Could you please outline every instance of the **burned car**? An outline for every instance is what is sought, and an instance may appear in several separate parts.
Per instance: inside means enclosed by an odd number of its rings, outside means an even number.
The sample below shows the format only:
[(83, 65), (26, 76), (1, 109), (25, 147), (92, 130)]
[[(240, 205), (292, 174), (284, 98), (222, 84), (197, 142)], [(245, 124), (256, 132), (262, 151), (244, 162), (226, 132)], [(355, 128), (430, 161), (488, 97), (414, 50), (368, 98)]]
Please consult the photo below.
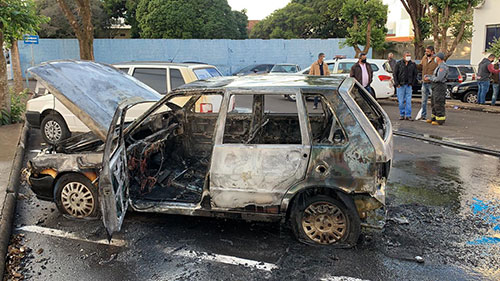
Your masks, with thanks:
[[(44, 64), (28, 70), (40, 81), (94, 132), (95, 137), (81, 136), (43, 152), (29, 162), (29, 183), (40, 198), (54, 200), (64, 210), (65, 206), (81, 207), (91, 196), (95, 207), (98, 200), (103, 221), (109, 235), (120, 230), (127, 210), (198, 216), (206, 216), (289, 223), (294, 233), (300, 241), (313, 244), (355, 245), (360, 233), (362, 222), (385, 204), (385, 187), (392, 161), (392, 128), (388, 117), (375, 100), (352, 78), (300, 76), (221, 77), (190, 83), (171, 92), (159, 100), (137, 119), (129, 120), (126, 115), (134, 106), (158, 99), (158, 94), (149, 87), (109, 66), (92, 62), (59, 61)], [(272, 103), (284, 94), (296, 95), (296, 102), (285, 109)], [(323, 110), (312, 110), (305, 100), (311, 96), (319, 96)], [(81, 192), (83, 184), (91, 192), (86, 195)], [(46, 194), (41, 196), (42, 184)], [(67, 200), (58, 202), (64, 195)]]

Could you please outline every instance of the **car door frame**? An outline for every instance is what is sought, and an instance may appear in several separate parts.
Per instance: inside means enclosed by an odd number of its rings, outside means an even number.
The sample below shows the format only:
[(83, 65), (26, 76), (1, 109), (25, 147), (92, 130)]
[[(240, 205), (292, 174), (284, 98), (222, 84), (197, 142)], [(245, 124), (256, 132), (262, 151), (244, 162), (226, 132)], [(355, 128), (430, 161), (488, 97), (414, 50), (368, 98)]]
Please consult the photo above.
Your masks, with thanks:
[[(218, 119), (215, 135), (210, 170), (210, 193), (212, 210), (237, 210), (244, 211), (265, 212), (266, 206), (277, 213), (283, 197), (289, 188), (305, 178), (308, 164), (312, 147), (307, 122), (305, 105), (303, 100), (301, 91), (297, 89), (280, 92), (280, 94), (286, 94), (297, 95), (296, 103), (298, 116), (302, 139), (301, 144), (254, 144), (232, 143), (224, 143), (224, 135), (229, 103), (232, 94), (252, 94), (241, 90), (226, 90)], [(271, 151), (279, 148), (289, 149), (296, 154), (298, 147), (300, 151), (299, 158), (295, 158), (289, 161), (297, 164), (294, 181), (289, 183), (285, 180), (279, 181), (271, 181), (282, 185), (275, 186), (270, 190), (253, 187), (237, 186), (234, 184), (242, 181), (236, 177), (245, 178), (245, 172), (242, 172), (239, 176), (231, 174), (229, 178), (225, 176), (228, 171), (236, 166), (226, 165), (224, 161), (230, 157), (238, 158), (238, 148), (244, 155), (245, 149), (249, 151), (244, 157), (258, 157), (259, 153), (259, 146), (263, 150)], [(253, 171), (254, 178), (259, 178), (259, 172), (256, 167)], [(253, 94), (259, 94), (263, 95), (272, 93), (263, 91), (257, 91)], [(252, 205), (256, 207), (254, 210), (245, 208)], [(266, 161), (266, 159), (254, 159), (254, 163), (257, 161)], [(254, 107), (251, 114), (256, 114)], [(250, 179), (243, 179), (244, 182)], [(269, 191), (268, 193), (262, 191)]]

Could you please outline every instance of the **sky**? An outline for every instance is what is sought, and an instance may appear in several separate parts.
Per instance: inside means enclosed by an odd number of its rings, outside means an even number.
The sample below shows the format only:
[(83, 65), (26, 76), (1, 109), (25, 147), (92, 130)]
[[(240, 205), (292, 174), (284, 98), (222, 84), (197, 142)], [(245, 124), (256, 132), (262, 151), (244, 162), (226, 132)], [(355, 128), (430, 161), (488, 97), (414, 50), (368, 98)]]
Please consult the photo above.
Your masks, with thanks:
[(228, 0), (229, 4), (233, 10), (237, 10), (239, 11), (243, 9), (247, 9), (247, 15), (249, 20), (261, 20), (272, 13), (276, 9), (282, 8), (288, 4), (291, 0)]

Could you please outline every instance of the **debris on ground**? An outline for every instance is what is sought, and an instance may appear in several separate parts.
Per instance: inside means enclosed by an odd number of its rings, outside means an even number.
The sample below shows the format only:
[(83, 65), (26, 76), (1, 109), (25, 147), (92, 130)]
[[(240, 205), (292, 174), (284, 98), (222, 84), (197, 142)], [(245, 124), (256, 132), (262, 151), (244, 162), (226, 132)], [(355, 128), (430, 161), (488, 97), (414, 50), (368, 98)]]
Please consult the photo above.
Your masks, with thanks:
[(30, 252), (32, 252), (30, 248), (23, 245), (24, 234), (17, 234), (12, 237), (8, 250), (5, 270), (4, 275), (4, 281), (9, 280), (17, 281), (24, 280), (24, 275), (23, 275), (25, 259)]

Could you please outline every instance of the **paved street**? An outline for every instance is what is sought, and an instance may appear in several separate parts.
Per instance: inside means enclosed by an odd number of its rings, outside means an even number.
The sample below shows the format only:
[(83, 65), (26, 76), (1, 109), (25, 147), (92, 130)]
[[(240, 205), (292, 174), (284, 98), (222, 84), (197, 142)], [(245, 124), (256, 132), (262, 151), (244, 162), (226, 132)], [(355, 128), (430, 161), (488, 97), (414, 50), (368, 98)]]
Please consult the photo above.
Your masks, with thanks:
[[(499, 186), (500, 160), (494, 157), (438, 146), (407, 138), (395, 137), (395, 157), (388, 188), (388, 222), (383, 230), (365, 230), (362, 242), (355, 249), (336, 249), (303, 245), (296, 241), (289, 229), (274, 223), (253, 223), (241, 221), (128, 212), (121, 232), (108, 244), (101, 220), (77, 220), (64, 217), (57, 211), (54, 204), (37, 200), (27, 186), (22, 186), (15, 222), (16, 233), (24, 235), (23, 244), (32, 250), (23, 265), (23, 274), (29, 280), (263, 280), (499, 280), (500, 270), (495, 265), (500, 263), (500, 244), (498, 240), (498, 220), (494, 220), (500, 204)], [(26, 159), (33, 157), (40, 148), (41, 137), (36, 130), (32, 130)], [(291, 103), (276, 99), (275, 107), (288, 107)], [(464, 118), (471, 112), (461, 111), (455, 114)], [(416, 261), (422, 256), (424, 263)]]

